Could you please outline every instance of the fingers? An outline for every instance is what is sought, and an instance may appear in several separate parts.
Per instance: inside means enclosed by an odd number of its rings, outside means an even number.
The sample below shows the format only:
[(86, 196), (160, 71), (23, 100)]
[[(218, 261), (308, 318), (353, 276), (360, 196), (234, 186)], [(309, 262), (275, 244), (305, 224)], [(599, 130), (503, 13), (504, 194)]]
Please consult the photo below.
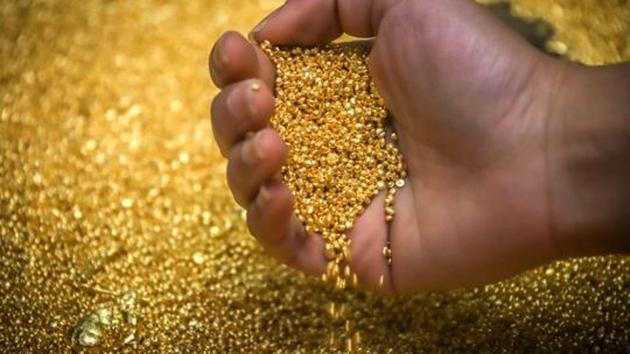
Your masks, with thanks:
[(290, 0), (284, 5), (275, 11), (259, 24), (251, 33), (251, 38), (257, 41), (268, 40), (275, 44), (292, 45), (315, 45), (328, 43), (344, 33), (359, 37), (371, 37), (376, 36), (380, 23), (388, 11), (401, 0)]
[[(237, 33), (229, 31), (219, 39), (213, 48), (209, 60), (211, 77), (215, 84), (224, 90), (213, 101), (211, 109), (213, 131), (222, 153), (229, 156), (227, 176), (229, 185), (237, 202), (248, 207), (248, 227), (270, 254), (287, 264), (311, 274), (320, 275), (324, 272), (326, 263), (322, 251), (323, 244), (321, 238), (307, 236), (302, 225), (293, 214), (293, 201), (289, 190), (276, 177), (287, 156), (287, 147), (275, 131), (265, 128), (272, 113), (274, 104), (272, 91), (275, 78), (275, 70), (271, 62), (261, 49), (254, 46)], [(246, 139), (247, 134), (255, 131), (254, 135)]]
[(287, 157), (287, 148), (278, 134), (269, 128), (259, 131), (244, 141), (235, 146), (230, 152), (227, 169), (227, 174), (228, 184), (237, 202), (246, 208), (248, 207), (256, 195), (260, 187), (265, 181), (270, 180), (273, 176), (278, 174)]
[(259, 79), (251, 79), (229, 85), (214, 98), (211, 107), (211, 116), (213, 132), (221, 153), (226, 156), (234, 145), (244, 139), (246, 134), (266, 127), (274, 108), (274, 99), (270, 88)]
[(212, 49), (209, 58), (209, 64), (210, 74), (213, 81), (219, 88), (223, 88), (231, 84), (245, 79), (258, 78), (262, 79), (266, 85), (272, 88), (274, 80), (274, 69), (272, 64), (268, 58), (262, 54), (261, 50), (250, 43), (241, 35), (236, 32), (231, 31), (222, 35), (217, 41)]
[(320, 276), (326, 270), (326, 261), (323, 254), (323, 241), (320, 237), (312, 235), (308, 237), (302, 225), (293, 214), (293, 201), (291, 193), (285, 185), (278, 181), (271, 181), (266, 183), (261, 187), (255, 200), (248, 210), (248, 226), (250, 231), (269, 254), (286, 264), (312, 275)]

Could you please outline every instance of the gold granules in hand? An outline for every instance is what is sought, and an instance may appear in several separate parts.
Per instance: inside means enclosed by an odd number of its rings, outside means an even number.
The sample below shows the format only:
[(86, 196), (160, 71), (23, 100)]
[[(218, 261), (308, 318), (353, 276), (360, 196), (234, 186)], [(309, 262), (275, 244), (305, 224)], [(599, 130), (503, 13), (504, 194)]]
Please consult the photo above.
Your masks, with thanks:
[(396, 139), (395, 132), (388, 136), (387, 111), (368, 72), (368, 53), (366, 48), (334, 44), (323, 47), (282, 49), (263, 42), (262, 48), (270, 56), (276, 67), (276, 105), (271, 124), (279, 133), (289, 148), (288, 164), (283, 168), (283, 179), (295, 197), (297, 217), (303, 222), (309, 234), (320, 234), (325, 242), (324, 254), (329, 263), (323, 278), (332, 281), (339, 289), (356, 283), (357, 279), (347, 264), (350, 258), (350, 241), (346, 235), (355, 220), (366, 208), (380, 191), (386, 192), (385, 205), (385, 221), (393, 220), (396, 188), (403, 186), (405, 175), (402, 157), (394, 143)]

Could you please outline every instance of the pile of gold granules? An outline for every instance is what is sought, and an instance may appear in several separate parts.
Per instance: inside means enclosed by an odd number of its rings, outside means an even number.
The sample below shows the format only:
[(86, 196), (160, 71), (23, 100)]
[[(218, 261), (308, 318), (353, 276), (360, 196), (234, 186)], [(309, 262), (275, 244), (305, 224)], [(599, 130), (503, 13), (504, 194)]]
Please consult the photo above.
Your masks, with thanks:
[(351, 272), (348, 263), (350, 259), (350, 241), (346, 234), (352, 228), (354, 221), (380, 191), (385, 191), (385, 219), (390, 222), (394, 215), (394, 199), (397, 187), (402, 187), (406, 176), (402, 156), (395, 145), (396, 133), (389, 133), (388, 140), (387, 111), (368, 72), (368, 52), (364, 47), (335, 44), (323, 47), (282, 49), (264, 41), (262, 48), (271, 58), (276, 67), (276, 107), (270, 123), (279, 133), (289, 148), (288, 164), (283, 168), (283, 179), (296, 199), (296, 215), (303, 222), (308, 233), (322, 235), (325, 242), (324, 254), (329, 263), (323, 279), (331, 281), (338, 289), (357, 284), (357, 276)]
[[(336, 302), (362, 338), (358, 352), (381, 353), (455, 352), (630, 352), (630, 258), (621, 256), (583, 258), (555, 262), (504, 281), (483, 287), (394, 299), (378, 297), (352, 289), (334, 292), (329, 285), (285, 267), (267, 255), (246, 230), (242, 209), (235, 204), (225, 181), (225, 161), (212, 141), (207, 105), (218, 90), (209, 83), (206, 58), (213, 42), (226, 30), (246, 32), (282, 2), (278, 0), (120, 1), (0, 0), (0, 353), (130, 352), (135, 353), (328, 353), (347, 349), (345, 343), (329, 341), (328, 333), (345, 333), (345, 323), (330, 318), (330, 302)], [(512, 0), (516, 14), (546, 20), (554, 28), (553, 46), (563, 56), (589, 65), (630, 60), (630, 8), (627, 1)]]

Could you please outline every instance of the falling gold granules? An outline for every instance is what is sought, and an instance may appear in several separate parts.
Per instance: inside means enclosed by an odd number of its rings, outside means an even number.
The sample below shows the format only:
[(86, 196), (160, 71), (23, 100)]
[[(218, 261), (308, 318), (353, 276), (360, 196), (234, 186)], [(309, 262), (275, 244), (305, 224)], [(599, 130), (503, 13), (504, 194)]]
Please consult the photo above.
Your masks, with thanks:
[(364, 47), (335, 44), (322, 47), (281, 49), (265, 41), (261, 47), (269, 55), (276, 67), (276, 107), (270, 122), (289, 147), (288, 163), (283, 168), (283, 179), (296, 199), (296, 216), (302, 221), (308, 233), (321, 235), (325, 242), (324, 254), (329, 263), (323, 278), (332, 281), (338, 289), (357, 282), (357, 276), (350, 271), (350, 241), (346, 234), (352, 227), (355, 220), (379, 192), (385, 192), (385, 219), (390, 222), (394, 215), (394, 198), (397, 187), (402, 187), (406, 176), (402, 156), (393, 141), (397, 135), (388, 132), (386, 109), (368, 72), (368, 52)]
[[(207, 105), (218, 90), (209, 84), (206, 59), (210, 46), (226, 29), (246, 32), (282, 1), (180, 1), (28, 0), (0, 2), (0, 353), (66, 353), (70, 352), (141, 353), (329, 353), (348, 349), (347, 343), (327, 334), (345, 332), (346, 323), (333, 316), (349, 317), (355, 333), (353, 351), (373, 353), (453, 352), (630, 352), (630, 258), (621, 256), (574, 259), (557, 262), (492, 285), (452, 292), (420, 294), (411, 298), (388, 299), (357, 291), (331, 291), (329, 286), (283, 266), (264, 253), (248, 233), (240, 210), (225, 183), (225, 161), (212, 141)], [(585, 63), (630, 60), (627, 25), (630, 21), (627, 2), (544, 0), (514, 0), (520, 12), (547, 19), (555, 30), (555, 39), (566, 44), (566, 56)], [(87, 348), (78, 343), (81, 332), (85, 344), (94, 343), (94, 333), (100, 333), (99, 344)], [(137, 315), (126, 323), (123, 311)], [(338, 303), (331, 313), (330, 302)]]

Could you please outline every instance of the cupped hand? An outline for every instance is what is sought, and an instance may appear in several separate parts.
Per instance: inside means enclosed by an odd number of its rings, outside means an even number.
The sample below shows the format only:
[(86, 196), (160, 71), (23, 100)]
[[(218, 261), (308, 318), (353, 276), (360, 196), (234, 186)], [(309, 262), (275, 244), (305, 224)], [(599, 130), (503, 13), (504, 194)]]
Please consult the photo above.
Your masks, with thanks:
[[(318, 45), (327, 43), (346, 33), (356, 37), (373, 38), (370, 60), (370, 72), (393, 117), (393, 122), (408, 169), (407, 183), (397, 194), (395, 204), (396, 216), (391, 224), (385, 223), (383, 195), (378, 195), (350, 230), (352, 260), (350, 265), (364, 287), (391, 294), (411, 293), (426, 290), (441, 290), (496, 281), (562, 256), (562, 248), (554, 234), (554, 220), (549, 208), (547, 126), (562, 63), (539, 52), (476, 4), (468, 0), (291, 0), (268, 16), (251, 34), (255, 41), (267, 40), (278, 45)], [(286, 162), (287, 148), (277, 133), (267, 126), (273, 111), (274, 66), (260, 49), (235, 32), (228, 32), (217, 41), (210, 55), (211, 76), (221, 90), (212, 103), (212, 120), (215, 137), (223, 154), (228, 157), (228, 182), (236, 200), (247, 209), (247, 220), (250, 231), (270, 254), (289, 265), (315, 275), (323, 274), (326, 264), (321, 236), (307, 234), (293, 212), (293, 198), (279, 176), (280, 167)], [(391, 244), (393, 264), (389, 265), (381, 252), (388, 239)]]

